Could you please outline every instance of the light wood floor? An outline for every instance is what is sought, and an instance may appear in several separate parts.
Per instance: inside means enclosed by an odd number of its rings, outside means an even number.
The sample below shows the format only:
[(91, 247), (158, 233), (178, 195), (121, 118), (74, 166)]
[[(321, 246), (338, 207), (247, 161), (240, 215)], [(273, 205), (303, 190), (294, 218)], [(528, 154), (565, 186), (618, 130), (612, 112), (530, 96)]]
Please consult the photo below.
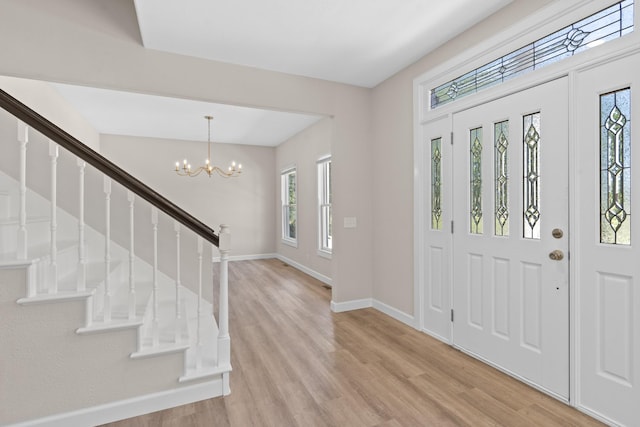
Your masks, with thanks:
[(277, 260), (230, 262), (230, 318), (232, 345), (231, 395), (179, 407), (111, 424), (110, 427), (182, 426), (350, 426), (593, 426), (601, 424), (569, 407), (432, 338), (371, 309), (335, 314), (329, 309), (330, 291), (319, 282)]

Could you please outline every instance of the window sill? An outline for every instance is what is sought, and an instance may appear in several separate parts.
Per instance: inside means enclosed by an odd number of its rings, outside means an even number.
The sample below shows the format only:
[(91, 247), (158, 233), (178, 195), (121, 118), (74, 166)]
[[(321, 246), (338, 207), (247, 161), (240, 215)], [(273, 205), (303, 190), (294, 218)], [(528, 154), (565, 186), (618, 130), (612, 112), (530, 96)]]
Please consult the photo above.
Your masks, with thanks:
[(319, 249), (317, 251), (317, 255), (323, 258), (330, 259), (332, 259), (332, 252), (327, 251)]
[(287, 239), (283, 239), (285, 238), (281, 239), (281, 243), (296, 248), (298, 247), (297, 242), (297, 240)]

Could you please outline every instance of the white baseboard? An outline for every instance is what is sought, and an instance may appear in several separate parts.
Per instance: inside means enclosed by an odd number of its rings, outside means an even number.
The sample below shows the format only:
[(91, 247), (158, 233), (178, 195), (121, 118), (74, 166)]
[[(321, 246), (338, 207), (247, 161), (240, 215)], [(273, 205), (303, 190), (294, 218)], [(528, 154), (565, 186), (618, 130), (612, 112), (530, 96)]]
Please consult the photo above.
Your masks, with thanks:
[(373, 299), (372, 304), (373, 308), (374, 308), (395, 319), (411, 327), (415, 328), (415, 321), (414, 316), (405, 313), (397, 309), (377, 300)]
[(336, 303), (332, 299), (331, 304), (331, 310), (336, 313), (338, 313), (355, 310), (372, 307), (372, 298), (366, 299), (354, 300)]
[(52, 427), (87, 426), (103, 424), (142, 415), (223, 395), (223, 382), (221, 377), (213, 380), (162, 392), (141, 396), (61, 414), (14, 424), (7, 427)]
[(338, 303), (332, 300), (331, 303), (331, 310), (336, 313), (338, 313), (367, 308), (373, 308), (415, 329), (415, 322), (414, 317), (403, 312), (377, 300), (370, 298), (365, 298), (367, 299), (353, 300)]
[(274, 254), (274, 257), (313, 277), (322, 282), (330, 286), (332, 285), (332, 279), (329, 277), (315, 271), (303, 265), (280, 254)]

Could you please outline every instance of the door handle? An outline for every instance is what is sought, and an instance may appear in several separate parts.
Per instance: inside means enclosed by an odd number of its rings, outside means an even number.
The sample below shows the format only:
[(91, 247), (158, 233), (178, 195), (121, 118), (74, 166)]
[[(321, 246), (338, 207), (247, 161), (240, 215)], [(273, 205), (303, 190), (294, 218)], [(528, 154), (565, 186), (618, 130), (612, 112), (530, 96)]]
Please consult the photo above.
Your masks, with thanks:
[(550, 253), (549, 252), (549, 257), (551, 260), (558, 261), (562, 260), (564, 257), (564, 253), (560, 250), (555, 250)]

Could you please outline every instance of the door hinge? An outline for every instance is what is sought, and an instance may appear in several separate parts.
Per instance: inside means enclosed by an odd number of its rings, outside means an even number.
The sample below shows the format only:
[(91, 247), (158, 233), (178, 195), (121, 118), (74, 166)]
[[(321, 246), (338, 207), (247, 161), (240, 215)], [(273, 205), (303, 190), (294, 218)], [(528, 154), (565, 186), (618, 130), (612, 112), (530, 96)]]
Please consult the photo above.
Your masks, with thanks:
[(454, 141), (453, 143), (454, 139), (454, 134), (452, 131), (450, 134), (450, 144), (453, 145)]
[(452, 219), (451, 224), (451, 234), (455, 233), (454, 232), (454, 222)]
[(454, 322), (454, 311), (455, 310), (451, 309), (450, 314), (451, 318), (451, 322)]

